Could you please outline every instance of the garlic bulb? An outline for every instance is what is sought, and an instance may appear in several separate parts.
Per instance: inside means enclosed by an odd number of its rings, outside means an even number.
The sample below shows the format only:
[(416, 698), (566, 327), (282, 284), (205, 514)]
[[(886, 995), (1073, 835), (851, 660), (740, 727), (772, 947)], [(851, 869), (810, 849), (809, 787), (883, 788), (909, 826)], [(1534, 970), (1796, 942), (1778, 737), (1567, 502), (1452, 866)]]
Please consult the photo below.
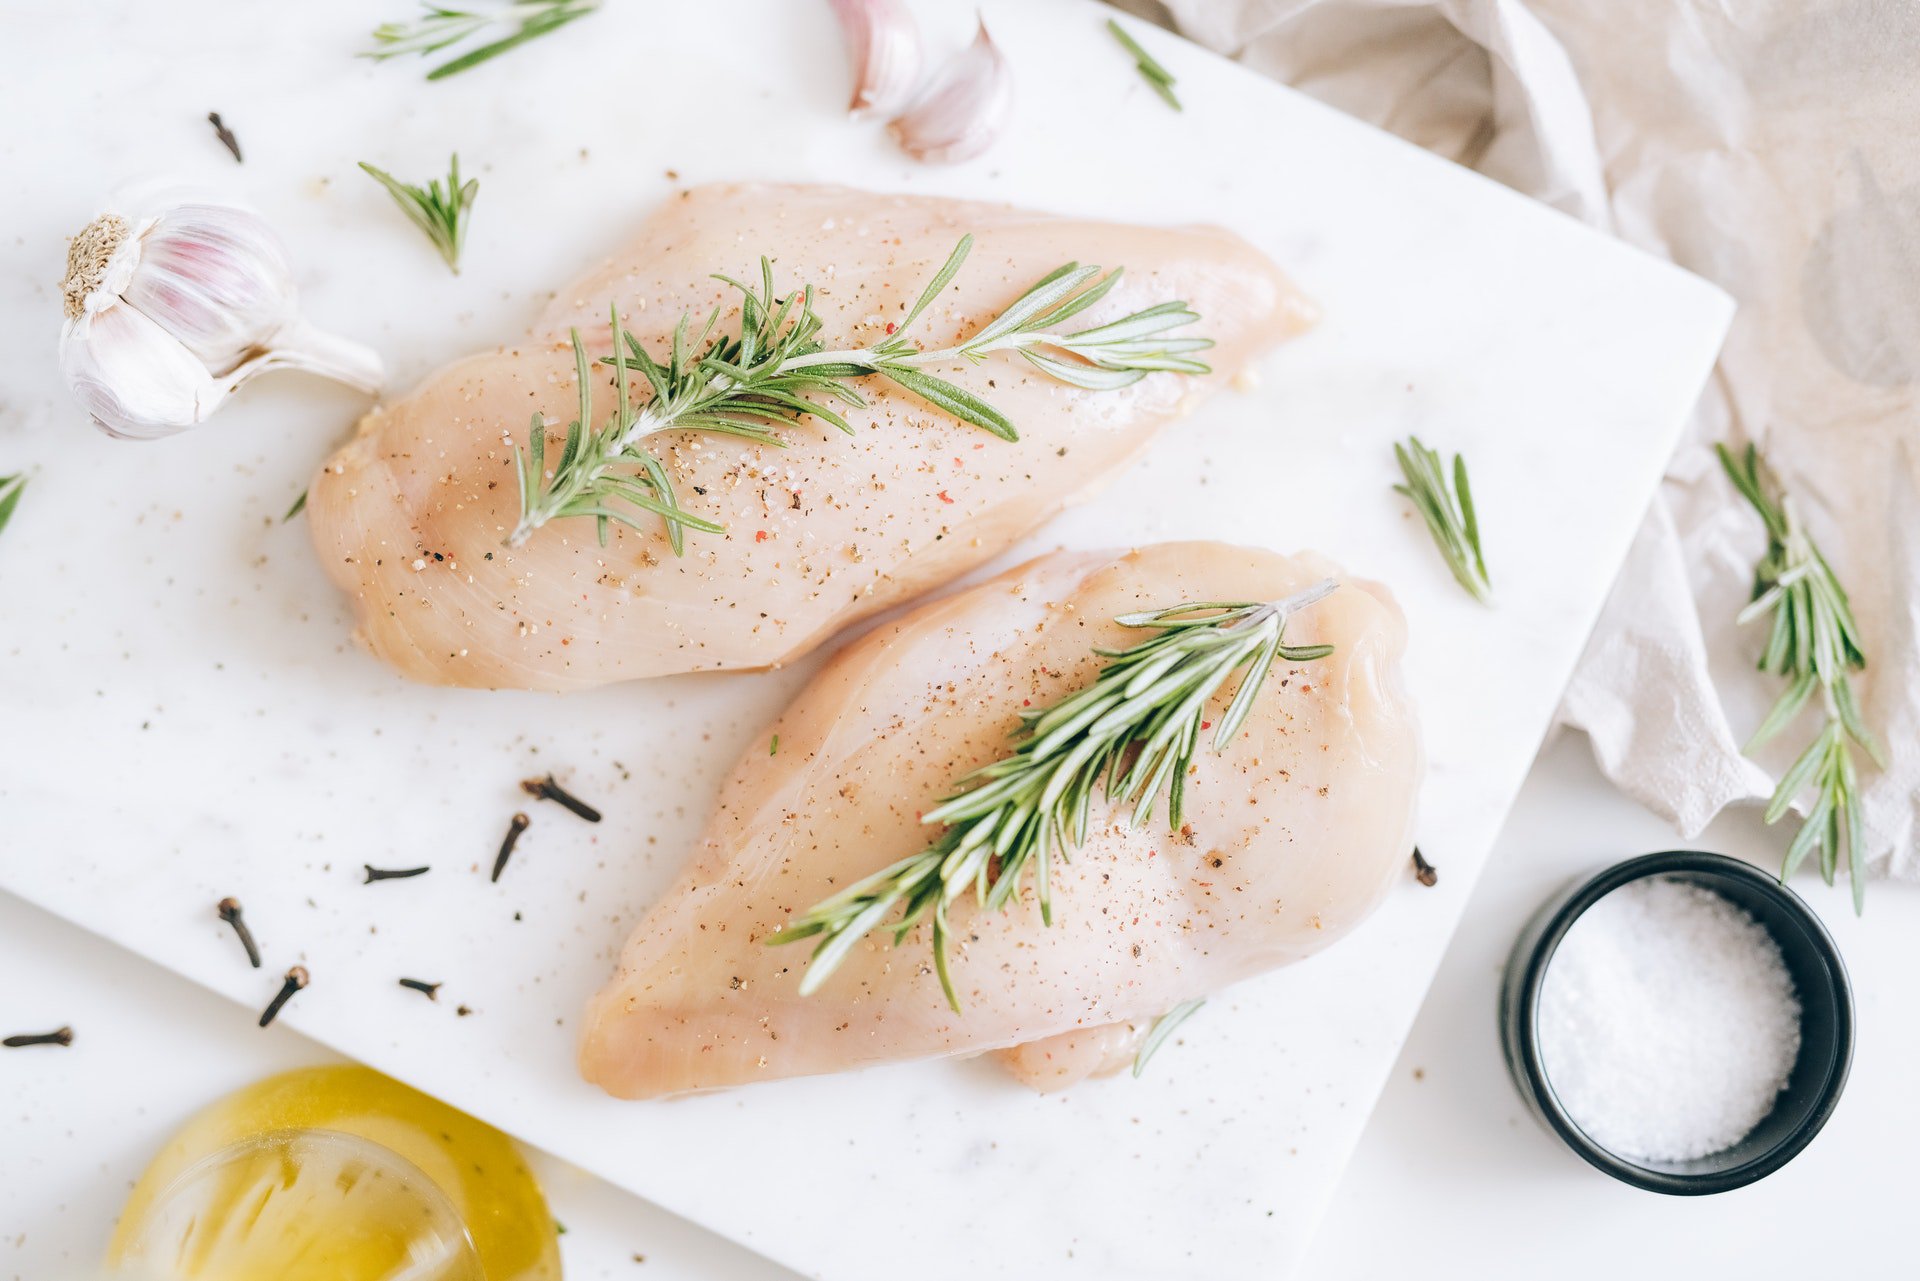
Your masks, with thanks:
[(831, 0), (845, 32), (855, 75), (855, 85), (848, 109), (852, 114), (890, 114), (905, 106), (915, 90), (921, 63), (921, 46), (918, 29), (898, 0)]
[(61, 366), (70, 390), (104, 431), (121, 438), (152, 439), (182, 431), (209, 417), (243, 382), (271, 369), (302, 369), (369, 391), (378, 390), (384, 371), (372, 350), (314, 329), (299, 316), (291, 267), (282, 244), (263, 218), (241, 207), (161, 192), (95, 219), (72, 242), (62, 288), (65, 316), (61, 340)]
[(917, 159), (937, 163), (956, 163), (980, 155), (999, 137), (1011, 119), (1012, 97), (1010, 69), (981, 21), (974, 43), (950, 60), (912, 107), (889, 123), (889, 130), (902, 148)]

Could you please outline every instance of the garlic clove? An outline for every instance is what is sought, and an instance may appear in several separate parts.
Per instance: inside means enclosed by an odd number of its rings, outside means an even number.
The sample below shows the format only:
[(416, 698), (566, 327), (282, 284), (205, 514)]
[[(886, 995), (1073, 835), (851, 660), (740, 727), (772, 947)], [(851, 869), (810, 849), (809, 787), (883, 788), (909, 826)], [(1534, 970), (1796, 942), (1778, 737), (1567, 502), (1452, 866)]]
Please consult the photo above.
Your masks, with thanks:
[(280, 240), (261, 217), (239, 207), (190, 202), (168, 210), (138, 237), (139, 260), (122, 295), (128, 303), (159, 323), (199, 357), (216, 376), (235, 368), (260, 348), (263, 335), (273, 335), (296, 318), (296, 291), (290, 262)]
[(905, 152), (929, 163), (957, 163), (980, 155), (1001, 135), (1012, 117), (1012, 89), (1009, 65), (990, 37), (982, 19), (975, 42), (948, 62), (912, 106), (889, 123), (888, 129)]
[(908, 105), (917, 83), (922, 62), (921, 43), (917, 25), (898, 0), (831, 0), (846, 35), (855, 83), (848, 111), (856, 116), (865, 113), (889, 115)]
[(217, 384), (200, 358), (153, 320), (125, 304), (86, 311), (69, 321), (61, 339), (61, 370), (71, 391), (105, 433), (123, 439), (155, 439), (181, 431), (204, 419), (224, 400), (227, 391)]

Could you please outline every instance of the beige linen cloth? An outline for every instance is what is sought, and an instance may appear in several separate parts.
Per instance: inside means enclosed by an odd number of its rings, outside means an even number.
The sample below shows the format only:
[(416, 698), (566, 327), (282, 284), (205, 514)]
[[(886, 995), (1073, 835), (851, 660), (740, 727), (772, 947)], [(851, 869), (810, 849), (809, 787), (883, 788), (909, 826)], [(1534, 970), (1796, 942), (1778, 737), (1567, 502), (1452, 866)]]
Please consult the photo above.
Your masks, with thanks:
[[(1726, 482), (1709, 447), (1715, 439), (1761, 444), (1853, 599), (1870, 665), (1859, 685), (1868, 723), (1889, 749), (1887, 770), (1864, 766), (1864, 846), (1874, 871), (1920, 880), (1920, 311), (1920, 0), (1165, 0), (1128, 0), (1122, 5), (1342, 109), (1510, 185), (1720, 284), (1740, 303), (1720, 364), (1633, 548), (1563, 704), (1561, 720), (1588, 730), (1602, 768), (1621, 788), (1693, 836), (1723, 805), (1762, 797), (1819, 725), (1814, 709), (1752, 762), (1738, 750), (1782, 686), (1753, 668), (1765, 624), (1735, 627), (1764, 540), (1757, 520)], [(1487, 550), (1498, 583), (1498, 531)]]

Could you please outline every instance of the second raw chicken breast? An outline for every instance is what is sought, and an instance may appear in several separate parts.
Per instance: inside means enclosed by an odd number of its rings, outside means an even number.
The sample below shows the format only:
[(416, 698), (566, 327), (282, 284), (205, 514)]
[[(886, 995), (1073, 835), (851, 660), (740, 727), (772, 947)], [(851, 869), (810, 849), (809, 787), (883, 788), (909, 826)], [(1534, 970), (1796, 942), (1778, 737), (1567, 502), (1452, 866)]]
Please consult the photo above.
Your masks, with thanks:
[[(1414, 715), (1400, 681), (1406, 624), (1384, 587), (1346, 577), (1321, 557), (1190, 542), (1123, 552), (1057, 552), (883, 626), (835, 657), (774, 724), (737, 764), (691, 864), (634, 931), (614, 979), (589, 1008), (580, 1060), (586, 1077), (619, 1097), (651, 1097), (895, 1061), (1018, 1048), (1007, 1064), (1028, 1082), (1050, 1089), (1109, 1065), (1129, 1047), (1129, 1033), (1182, 1002), (1320, 950), (1360, 923), (1406, 866), (1423, 757)], [(952, 1009), (923, 922), (894, 943), (898, 906), (883, 911), (808, 996), (809, 944), (768, 946), (822, 902), (937, 842), (940, 826), (921, 822), (969, 771), (1009, 755), (1024, 711), (1050, 707), (1092, 685), (1107, 660), (1094, 652), (1137, 645), (1156, 631), (1118, 625), (1116, 617), (1196, 601), (1281, 601), (1332, 577), (1340, 584), (1284, 624), (1287, 646), (1332, 645), (1324, 656), (1278, 661), (1221, 752), (1212, 747), (1237, 685), (1230, 679), (1195, 710), (1198, 747), (1184, 776), (1184, 816), (1172, 831), (1164, 793), (1145, 822), (1095, 793), (1085, 845), (1051, 867), (1051, 926), (1038, 910), (1033, 876), (1002, 912), (977, 908), (971, 880), (950, 906)]]

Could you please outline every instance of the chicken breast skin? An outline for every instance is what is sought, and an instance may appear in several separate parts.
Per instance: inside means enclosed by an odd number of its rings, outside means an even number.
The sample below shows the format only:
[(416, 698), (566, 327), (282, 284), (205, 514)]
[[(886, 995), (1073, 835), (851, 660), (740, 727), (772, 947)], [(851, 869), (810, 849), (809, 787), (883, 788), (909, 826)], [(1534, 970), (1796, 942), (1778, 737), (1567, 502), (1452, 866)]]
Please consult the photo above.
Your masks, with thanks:
[[(455, 362), (361, 422), (356, 437), (327, 460), (309, 488), (309, 526), (322, 565), (354, 604), (357, 639), (387, 664), (414, 680), (455, 686), (562, 690), (679, 672), (768, 667), (805, 653), (838, 629), (966, 573), (1113, 477), (1162, 429), (1310, 320), (1310, 307), (1262, 254), (1224, 230), (1138, 227), (1042, 215), (994, 205), (816, 187), (724, 185), (691, 188), (647, 218), (631, 244), (560, 292), (519, 344)], [(681, 314), (736, 316), (736, 295), (709, 272), (758, 281), (760, 255), (772, 257), (777, 288), (812, 284), (826, 342), (855, 348), (881, 340), (966, 232), (976, 244), (959, 276), (914, 327), (924, 346), (945, 345), (978, 328), (1049, 271), (1072, 260), (1126, 270), (1117, 289), (1080, 319), (1090, 326), (1166, 300), (1186, 300), (1202, 318), (1190, 331), (1216, 340), (1207, 377), (1157, 372), (1124, 389), (1091, 393), (1047, 378), (1012, 351), (937, 372), (983, 395), (1017, 424), (1023, 438), (1009, 444), (873, 377), (858, 382), (868, 407), (846, 411), (853, 436), (812, 418), (783, 430), (785, 449), (719, 436), (667, 431), (651, 438), (687, 511), (727, 527), (724, 535), (688, 532), (685, 556), (675, 557), (662, 529), (615, 529), (603, 548), (591, 518), (555, 520), (513, 550), (501, 545), (520, 515), (513, 451), (537, 411), (547, 420), (550, 464), (577, 409), (577, 379), (568, 331), (577, 328), (594, 357), (611, 351), (610, 305), (653, 352), (664, 353)], [(596, 415), (613, 409), (611, 372), (596, 365)]]
[[(1007, 1059), (1017, 1075), (1044, 1089), (1111, 1067), (1131, 1043), (1124, 1024), (1145, 1025), (1178, 1003), (1317, 952), (1357, 926), (1405, 867), (1423, 759), (1414, 713), (1400, 685), (1405, 621), (1384, 587), (1348, 577), (1324, 558), (1208, 543), (1175, 543), (1122, 552), (1057, 552), (885, 624), (835, 657), (770, 727), (781, 747), (769, 756), (763, 734), (735, 767), (688, 867), (631, 934), (612, 982), (590, 1003), (579, 1056), (584, 1076), (618, 1097), (644, 1098), (903, 1061), (1055, 1042)], [(813, 995), (797, 993), (812, 943), (767, 946), (776, 930), (837, 890), (927, 846), (934, 831), (917, 820), (967, 772), (1005, 754), (1022, 707), (1048, 705), (1091, 682), (1102, 661), (1092, 652), (1145, 638), (1112, 622), (1117, 615), (1198, 600), (1278, 600), (1331, 575), (1342, 585), (1288, 624), (1289, 644), (1334, 644), (1330, 657), (1275, 668), (1239, 735), (1221, 755), (1202, 747), (1187, 779), (1185, 825), (1171, 833), (1162, 817), (1135, 830), (1097, 799), (1090, 842), (1053, 871), (1053, 926), (1043, 925), (1029, 886), (1003, 914), (982, 913), (967, 896), (954, 902), (952, 972), (964, 1012), (950, 1010), (933, 967), (925, 923), (895, 945), (887, 928), (870, 934)]]

